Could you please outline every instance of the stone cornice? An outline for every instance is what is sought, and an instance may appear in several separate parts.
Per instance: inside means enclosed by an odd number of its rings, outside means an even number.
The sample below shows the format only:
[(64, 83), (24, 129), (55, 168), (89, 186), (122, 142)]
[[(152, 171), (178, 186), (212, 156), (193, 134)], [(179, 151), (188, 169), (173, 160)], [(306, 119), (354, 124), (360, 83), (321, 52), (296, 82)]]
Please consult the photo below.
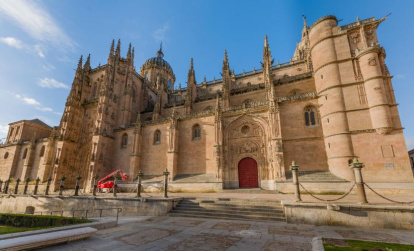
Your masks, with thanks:
[(293, 138), (282, 138), (283, 142), (290, 141), (306, 141), (319, 140), (323, 140), (323, 136), (318, 136), (320, 137), (309, 137)]
[(316, 26), (318, 24), (326, 20), (331, 19), (335, 20), (336, 22), (337, 23), (338, 23), (337, 18), (335, 16), (331, 15), (326, 15), (328, 16), (325, 16), (319, 19), (313, 23), (309, 29), (310, 30)]
[(332, 61), (324, 64), (319, 67), (315, 70), (314, 69), (314, 74), (315, 74), (321, 69), (331, 64), (339, 63), (337, 64), (352, 60), (354, 58), (350, 57), (352, 58), (349, 58), (337, 60)]
[(274, 81), (273, 82), (274, 85), (278, 85), (290, 83), (298, 81), (309, 78), (313, 77), (312, 76), (312, 72), (309, 72), (305, 73), (298, 75), (291, 76), (279, 79), (278, 79)]

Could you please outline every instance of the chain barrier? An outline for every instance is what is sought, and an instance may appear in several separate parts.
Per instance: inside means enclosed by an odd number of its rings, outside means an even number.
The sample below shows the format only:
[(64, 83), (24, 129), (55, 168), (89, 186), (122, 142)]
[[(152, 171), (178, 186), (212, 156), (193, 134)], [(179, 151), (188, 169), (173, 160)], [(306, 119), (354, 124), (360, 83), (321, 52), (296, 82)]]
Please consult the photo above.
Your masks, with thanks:
[(298, 184), (312, 197), (318, 200), (326, 202), (330, 202), (337, 201), (344, 198), (348, 195), (349, 195), (351, 191), (352, 191), (355, 186), (355, 182), (352, 186), (349, 191), (340, 197), (335, 199), (327, 199), (327, 200), (319, 198), (315, 196), (309, 191), (300, 183)]
[(373, 189), (368, 185), (365, 183), (363, 184), (375, 194), (380, 197), (386, 200), (394, 203), (403, 204), (410, 204), (414, 203), (414, 201), (404, 202), (397, 201), (387, 198), (384, 196), (380, 194)]

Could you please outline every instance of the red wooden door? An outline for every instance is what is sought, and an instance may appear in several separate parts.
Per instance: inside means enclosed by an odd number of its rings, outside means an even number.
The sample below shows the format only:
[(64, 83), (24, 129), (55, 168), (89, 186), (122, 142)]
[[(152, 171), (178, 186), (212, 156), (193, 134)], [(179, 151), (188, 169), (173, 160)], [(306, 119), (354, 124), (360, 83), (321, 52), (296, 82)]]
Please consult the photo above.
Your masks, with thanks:
[(258, 186), (258, 172), (257, 163), (254, 159), (250, 158), (245, 158), (241, 160), (240, 161), (238, 165), (239, 185), (240, 188), (257, 188)]

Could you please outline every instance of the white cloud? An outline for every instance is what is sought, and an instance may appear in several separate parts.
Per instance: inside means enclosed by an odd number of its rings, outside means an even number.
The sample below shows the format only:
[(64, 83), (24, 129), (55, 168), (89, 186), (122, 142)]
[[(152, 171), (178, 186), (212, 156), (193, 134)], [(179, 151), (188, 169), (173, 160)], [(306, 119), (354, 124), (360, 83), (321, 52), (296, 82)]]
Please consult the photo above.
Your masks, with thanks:
[(42, 68), (47, 71), (54, 70), (56, 69), (55, 66), (54, 66), (50, 64), (44, 64), (46, 65), (42, 65)]
[(45, 58), (45, 56), (42, 49), (40, 45), (35, 45), (34, 48), (38, 56), (42, 58)]
[[(29, 53), (38, 55), (39, 57), (44, 58), (45, 58), (44, 50), (41, 45), (38, 44), (33, 46), (25, 44), (20, 40), (16, 38), (12, 37), (0, 37), (0, 42), (5, 44), (9, 46), (17, 49), (21, 49)], [(0, 0), (0, 4), (1, 2), (1, 0)]]
[(50, 42), (56, 45), (61, 44), (71, 47), (75, 44), (58, 25), (49, 13), (34, 1), (16, 0), (0, 0), (0, 12), (14, 21), (21, 28), (31, 36), (36, 39), (45, 42)]
[(57, 114), (58, 113), (54, 112), (52, 108), (43, 106), (40, 102), (33, 98), (28, 97), (24, 95), (17, 94), (13, 95), (18, 99), (22, 101), (26, 104), (32, 106), (36, 109), (40, 111), (47, 112), (51, 112), (55, 114)]
[(52, 78), (43, 78), (39, 81), (38, 85), (44, 88), (58, 88), (69, 89), (69, 87), (63, 83), (60, 82)]
[(0, 39), (0, 43), (1, 42), (11, 47), (18, 48), (16, 49), (21, 49), (23, 48), (23, 44), (22, 41), (19, 40), (15, 38), (11, 37), (1, 37)]
[(166, 33), (169, 28), (169, 24), (167, 23), (165, 23), (162, 28), (160, 28), (156, 29), (153, 33), (153, 36), (156, 42), (160, 42), (165, 41), (166, 37)]
[(23, 101), (24, 103), (35, 106), (40, 106), (40, 103), (37, 101), (35, 99), (24, 96), (17, 94), (16, 93), (15, 97)]

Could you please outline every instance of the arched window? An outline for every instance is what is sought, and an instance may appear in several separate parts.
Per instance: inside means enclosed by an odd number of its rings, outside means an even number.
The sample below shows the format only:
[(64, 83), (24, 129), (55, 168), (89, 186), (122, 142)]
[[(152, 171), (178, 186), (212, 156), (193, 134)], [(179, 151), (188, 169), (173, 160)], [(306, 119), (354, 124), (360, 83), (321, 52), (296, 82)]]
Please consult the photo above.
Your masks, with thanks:
[(128, 136), (125, 132), (125, 134), (123, 134), (121, 144), (121, 148), (126, 148), (128, 143)]
[(7, 151), (4, 155), (4, 159), (7, 159), (9, 155), (9, 153)]
[(314, 108), (310, 107), (308, 108), (306, 108), (305, 111), (304, 115), (305, 117), (305, 125), (308, 127), (316, 126), (317, 125), (316, 120), (316, 112)]
[(148, 71), (145, 75), (145, 79), (149, 81), (149, 74)]
[(168, 89), (171, 90), (172, 86), (172, 82), (170, 78), (168, 81)]
[(28, 149), (26, 148), (24, 151), (22, 158), (22, 159), (26, 159)]
[(161, 132), (158, 130), (156, 130), (154, 134), (154, 144), (160, 144), (161, 142)]
[(39, 157), (43, 157), (45, 152), (45, 146), (42, 146), (41, 151), (40, 149)]
[(97, 87), (96, 83), (95, 85), (94, 83), (93, 92), (93, 97), (96, 97)]
[(132, 101), (135, 102), (136, 100), (136, 92), (135, 87), (132, 87)]
[(201, 127), (197, 124), (193, 126), (193, 139), (200, 139), (201, 137)]

